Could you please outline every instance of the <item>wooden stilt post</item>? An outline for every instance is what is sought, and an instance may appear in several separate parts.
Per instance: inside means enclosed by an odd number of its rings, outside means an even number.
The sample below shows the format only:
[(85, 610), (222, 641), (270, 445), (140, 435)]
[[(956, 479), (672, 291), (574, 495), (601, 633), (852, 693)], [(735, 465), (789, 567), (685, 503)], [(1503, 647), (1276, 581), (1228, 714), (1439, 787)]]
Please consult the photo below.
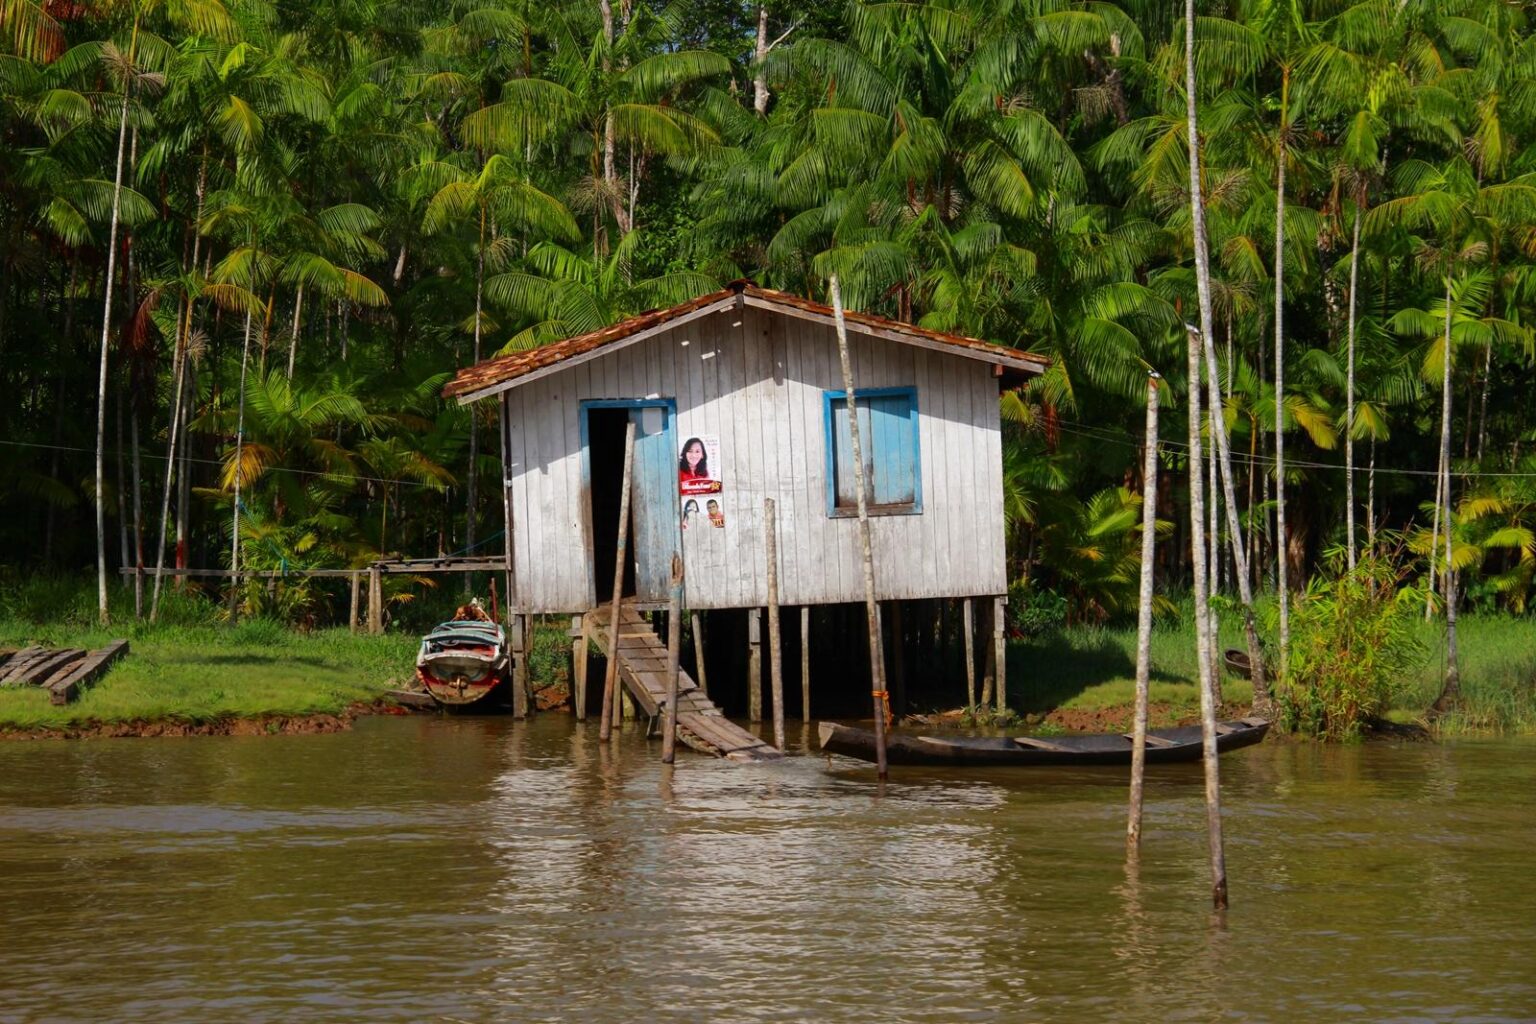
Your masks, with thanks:
[[(979, 702), (979, 707), (985, 708), (991, 705), (995, 688), (996, 672), (996, 644), (988, 643), (983, 647), (982, 670), (982, 684)], [(981, 605), (982, 613), (979, 631), (983, 636), (990, 637), (993, 632), (992, 628), (995, 606), (991, 600), (987, 600)]]
[(891, 637), (890, 649), (892, 654), (892, 660), (888, 669), (892, 705), (896, 715), (904, 714), (906, 710), (905, 696), (905, 657), (906, 653), (905, 636), (905, 617), (902, 601), (892, 601), (887, 604), (890, 609)]
[(359, 608), (360, 572), (352, 571), (350, 578), (350, 599), (348, 625), (351, 632), (356, 633), (359, 628)]
[(698, 687), (704, 696), (708, 696), (705, 639), (703, 628), (703, 616), (698, 612), (691, 612), (690, 619), (695, 651)]
[(525, 719), (529, 713), (529, 677), (528, 654), (531, 644), (531, 616), (513, 615), (511, 621), (513, 642), (512, 647), (515, 659), (512, 667), (513, 711), (514, 719)]
[(967, 708), (974, 710), (976, 706), (976, 681), (974, 639), (974, 602), (970, 597), (963, 600), (963, 613), (964, 649), (967, 703)]
[(1005, 606), (1006, 598), (999, 596), (994, 599), (993, 626), (994, 655), (996, 679), (996, 706), (998, 713), (1007, 710), (1006, 693), (1006, 635)]
[(574, 709), (577, 721), (585, 721), (587, 717), (588, 647), (588, 630), (589, 616), (579, 615), (573, 625), (573, 633), (578, 635), (573, 641), (572, 686), (573, 692), (572, 696)]
[(785, 749), (785, 728), (783, 700), (782, 652), (779, 599), (776, 506), (773, 498), (766, 498), (764, 502), (765, 546), (767, 566), (769, 652), (770, 656), (770, 694), (775, 746), (781, 750)]
[(803, 721), (807, 724), (811, 723), (810, 672), (810, 606), (802, 606), (800, 610), (800, 642), (801, 646), (800, 657), (802, 702)]
[(829, 281), (849, 426), (859, 528), (871, 669), (871, 695), (874, 708), (877, 776), (881, 781), (888, 778), (885, 732), (886, 693), (878, 606), (874, 578), (871, 529), (868, 513), (868, 468), (863, 459), (852, 368), (838, 278), (834, 273)]
[(622, 475), (620, 510), (617, 532), (614, 578), (610, 614), (607, 663), (600, 724), (600, 740), (608, 741), (611, 736), (614, 715), (618, 708), (617, 696), (620, 625), (624, 572), (627, 555), (627, 538), (630, 513), (631, 483), (636, 435), (636, 424), (632, 418), (627, 424)]
[(368, 631), (370, 635), (381, 635), (383, 631), (383, 615), (382, 570), (377, 564), (369, 569), (369, 590)]
[(671, 585), (668, 610), (667, 647), (666, 705), (663, 732), (662, 762), (669, 765), (674, 764), (678, 713), (679, 662), (680, 658), (683, 578), (683, 561), (681, 555), (675, 553), (672, 560)]
[(748, 671), (748, 717), (750, 723), (758, 723), (762, 722), (761, 635), (761, 614), (758, 608), (748, 610), (748, 642), (749, 648)]

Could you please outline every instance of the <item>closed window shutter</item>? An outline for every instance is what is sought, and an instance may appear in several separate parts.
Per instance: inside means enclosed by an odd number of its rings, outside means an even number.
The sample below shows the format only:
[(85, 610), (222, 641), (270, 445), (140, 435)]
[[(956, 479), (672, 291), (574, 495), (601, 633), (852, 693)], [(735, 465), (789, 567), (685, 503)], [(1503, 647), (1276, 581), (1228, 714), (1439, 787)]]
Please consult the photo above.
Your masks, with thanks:
[[(873, 508), (914, 506), (917, 500), (917, 458), (912, 394), (907, 393), (858, 395), (857, 404), (862, 452), (870, 487), (868, 501)], [(835, 509), (850, 510), (857, 507), (856, 485), (846, 398), (835, 398), (831, 400)]]

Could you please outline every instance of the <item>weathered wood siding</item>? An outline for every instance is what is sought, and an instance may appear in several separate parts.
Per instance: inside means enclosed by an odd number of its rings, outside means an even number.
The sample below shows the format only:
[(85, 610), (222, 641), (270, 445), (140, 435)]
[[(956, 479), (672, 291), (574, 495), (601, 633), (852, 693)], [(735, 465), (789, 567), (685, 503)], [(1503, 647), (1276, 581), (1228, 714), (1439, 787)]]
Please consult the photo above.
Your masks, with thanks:
[[(505, 392), (503, 409), (507, 433), (517, 607), (530, 612), (578, 612), (595, 604), (590, 547), (592, 536), (581, 437), (581, 404), (583, 400), (668, 397), (677, 400), (676, 444), (691, 436), (718, 435), (725, 529), (711, 528), (705, 519), (678, 535), (685, 559), (687, 604), (694, 608), (756, 607), (766, 603), (762, 505), (766, 496), (778, 501), (781, 603), (788, 605), (863, 601), (857, 519), (828, 517), (824, 392), (843, 389), (833, 329), (801, 318), (744, 307), (699, 320)], [(882, 600), (1002, 594), (1006, 589), (997, 385), (989, 364), (852, 333), (849, 338), (857, 388), (914, 386), (917, 390), (922, 512), (872, 519), (877, 594)], [(601, 523), (605, 544), (613, 525)]]

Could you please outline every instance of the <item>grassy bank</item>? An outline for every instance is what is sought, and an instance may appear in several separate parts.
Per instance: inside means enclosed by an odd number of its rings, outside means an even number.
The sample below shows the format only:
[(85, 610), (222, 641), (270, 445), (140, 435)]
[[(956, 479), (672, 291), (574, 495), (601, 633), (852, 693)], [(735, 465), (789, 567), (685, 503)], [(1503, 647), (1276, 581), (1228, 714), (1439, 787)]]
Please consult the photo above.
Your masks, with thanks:
[[(1090, 712), (1129, 706), (1134, 700), (1136, 629), (1133, 624), (1111, 627), (1069, 627), (1010, 646), (1010, 689), (1018, 694), (1014, 706), (1029, 714), (1061, 709)], [(1461, 709), (1438, 724), (1444, 733), (1495, 731), (1536, 733), (1536, 628), (1531, 621), (1499, 615), (1463, 615), (1457, 623), (1464, 699)], [(1160, 624), (1153, 634), (1151, 700), (1191, 714), (1199, 712), (1193, 625), (1185, 615), (1179, 622)], [(1420, 623), (1420, 637), (1429, 653), (1417, 672), (1405, 682), (1389, 717), (1401, 721), (1416, 720), (1439, 694), (1443, 677), (1444, 623)], [(1224, 673), (1221, 690), (1226, 701), (1242, 704), (1252, 699), (1251, 684)], [(1240, 623), (1234, 615), (1221, 621), (1221, 647), (1243, 647)]]
[(171, 721), (193, 724), (230, 718), (341, 713), (353, 703), (372, 701), (409, 678), (417, 639), (409, 635), (356, 636), (343, 629), (300, 634), (271, 621), (249, 621), (232, 629), (215, 626), (170, 626), (105, 630), (0, 619), (0, 646), (17, 647), (31, 643), (97, 648), (113, 637), (128, 636), (132, 651), (98, 685), (86, 691), (73, 705), (51, 706), (47, 692), (35, 687), (0, 688), (0, 729), (72, 728), (87, 723)]

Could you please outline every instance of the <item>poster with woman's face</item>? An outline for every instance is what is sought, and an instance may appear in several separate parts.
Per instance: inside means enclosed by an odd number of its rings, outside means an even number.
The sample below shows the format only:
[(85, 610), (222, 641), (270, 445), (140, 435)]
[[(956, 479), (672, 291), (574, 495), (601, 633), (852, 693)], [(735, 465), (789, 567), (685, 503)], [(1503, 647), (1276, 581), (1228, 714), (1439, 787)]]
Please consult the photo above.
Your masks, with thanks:
[(707, 522), (712, 528), (724, 528), (724, 518), (720, 500), (723, 486), (719, 476), (720, 458), (720, 443), (717, 435), (689, 436), (684, 442), (679, 454), (678, 470), (683, 530), (689, 529)]
[(718, 473), (720, 448), (718, 436), (689, 436), (683, 444), (678, 461), (679, 493), (683, 495), (718, 494), (723, 488)]

